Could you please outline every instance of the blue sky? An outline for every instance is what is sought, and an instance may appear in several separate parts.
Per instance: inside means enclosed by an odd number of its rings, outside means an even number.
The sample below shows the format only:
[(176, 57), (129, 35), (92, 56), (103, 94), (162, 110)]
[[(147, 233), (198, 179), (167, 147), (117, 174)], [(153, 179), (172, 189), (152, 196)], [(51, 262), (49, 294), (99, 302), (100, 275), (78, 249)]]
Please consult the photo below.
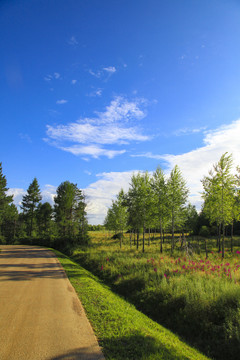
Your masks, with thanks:
[(18, 204), (33, 178), (37, 177), (46, 201), (51, 201), (59, 184), (66, 180), (76, 183), (86, 192), (88, 203), (89, 223), (101, 223), (114, 196), (122, 187), (127, 190), (132, 172), (140, 170), (154, 171), (159, 164), (168, 173), (175, 164), (179, 165), (190, 189), (190, 201), (201, 208), (201, 179), (225, 151), (232, 153), (236, 164), (240, 164), (240, 2), (231, 0), (165, 0), (110, 0), (102, 1), (52, 0), (2, 1), (0, 3), (0, 46), (1, 50), (0, 105), (1, 122), (0, 143), (0, 157), (10, 190)]

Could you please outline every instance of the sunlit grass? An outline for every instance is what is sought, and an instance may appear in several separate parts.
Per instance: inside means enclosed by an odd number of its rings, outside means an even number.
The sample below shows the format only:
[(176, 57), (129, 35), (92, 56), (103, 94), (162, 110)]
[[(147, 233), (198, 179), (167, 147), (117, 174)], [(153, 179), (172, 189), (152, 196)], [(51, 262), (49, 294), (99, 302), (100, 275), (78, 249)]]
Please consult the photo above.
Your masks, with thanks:
[(133, 303), (141, 310), (159, 322), (182, 335), (194, 345), (219, 359), (235, 359), (236, 354), (240, 349), (240, 289), (239, 285), (240, 279), (240, 258), (239, 239), (235, 238), (234, 252), (230, 253), (230, 244), (226, 241), (225, 259), (222, 259), (222, 254), (216, 251), (216, 239), (207, 239), (208, 255), (206, 259), (204, 240), (200, 238), (188, 239), (190, 245), (187, 252), (182, 248), (180, 233), (177, 239), (174, 253), (171, 255), (170, 236), (163, 245), (163, 253), (160, 253), (160, 243), (159, 234), (150, 239), (150, 245), (148, 245), (148, 234), (145, 241), (145, 252), (142, 254), (142, 239), (140, 239), (138, 251), (136, 248), (136, 240), (130, 245), (129, 234), (125, 235), (121, 250), (119, 240), (111, 240), (111, 235), (103, 232), (91, 232), (92, 244), (89, 248), (77, 250), (74, 254), (74, 258), (96, 274), (116, 291)]
[(203, 360), (208, 358), (189, 346), (172, 333), (135, 309), (135, 307), (111, 291), (107, 286), (103, 285), (99, 279), (59, 252), (55, 251), (78, 295), (81, 300), (94, 329), (104, 353), (106, 359), (110, 360), (176, 360), (180, 359), (185, 360)]

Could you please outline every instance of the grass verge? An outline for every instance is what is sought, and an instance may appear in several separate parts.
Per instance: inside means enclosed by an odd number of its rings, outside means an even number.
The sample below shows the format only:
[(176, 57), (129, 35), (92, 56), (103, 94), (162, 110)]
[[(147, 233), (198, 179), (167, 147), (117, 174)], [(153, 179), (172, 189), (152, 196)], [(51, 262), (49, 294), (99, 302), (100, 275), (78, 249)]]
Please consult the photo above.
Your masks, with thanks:
[(76, 291), (83, 305), (104, 353), (105, 359), (118, 360), (146, 360), (158, 360), (162, 359), (167, 360), (179, 359), (186, 360), (202, 360), (208, 358), (193, 348), (184, 343), (175, 335), (140, 312), (132, 305), (114, 293), (96, 277), (91, 273), (74, 262), (69, 258), (58, 251), (51, 249), (54, 251), (66, 272), (69, 279)]

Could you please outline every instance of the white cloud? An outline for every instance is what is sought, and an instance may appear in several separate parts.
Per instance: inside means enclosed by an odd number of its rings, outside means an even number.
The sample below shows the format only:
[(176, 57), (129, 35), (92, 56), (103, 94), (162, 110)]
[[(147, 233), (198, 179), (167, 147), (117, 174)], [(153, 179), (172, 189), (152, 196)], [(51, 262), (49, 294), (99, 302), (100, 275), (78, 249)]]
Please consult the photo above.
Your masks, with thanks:
[(70, 82), (74, 85), (78, 82), (76, 81), (78, 80), (74, 79)]
[(108, 209), (111, 205), (112, 201), (121, 189), (122, 187), (126, 191), (128, 190), (130, 181), (132, 174), (137, 171), (130, 171), (126, 172), (118, 172), (102, 173), (97, 175), (100, 179), (93, 183), (88, 186), (84, 191), (86, 195), (87, 199), (87, 211), (89, 223), (94, 224), (99, 224), (103, 223), (105, 217)]
[(89, 73), (93, 76), (98, 77), (96, 78), (100, 78), (102, 73), (100, 72), (102, 71), (99, 71), (95, 72), (90, 69), (89, 68)]
[(68, 100), (62, 99), (61, 100), (57, 100), (56, 103), (57, 104), (64, 104), (68, 102)]
[(50, 75), (50, 74), (44, 77), (44, 80), (48, 82), (49, 82), (54, 79), (58, 80), (58, 78), (59, 80), (61, 75), (57, 72), (54, 72), (53, 75)]
[(206, 130), (206, 126), (204, 127), (196, 128), (192, 129), (187, 127), (179, 129), (174, 132), (174, 135), (178, 136), (187, 135), (195, 134), (200, 132), (204, 132), (202, 131)]
[[(95, 158), (102, 156), (106, 156), (109, 158), (125, 153), (126, 149), (120, 150), (102, 148), (102, 145), (111, 145), (115, 144), (120, 145), (127, 144), (134, 141), (145, 141), (150, 139), (147, 135), (142, 135), (139, 128), (133, 123), (145, 116), (145, 112), (138, 107), (142, 104), (143, 100), (133, 101), (129, 101), (121, 97), (116, 97), (111, 103), (104, 112), (97, 112), (95, 118), (85, 118), (74, 123), (70, 123), (66, 125), (59, 125), (55, 126), (47, 125), (47, 141), (53, 145), (65, 151), (71, 152), (75, 155), (89, 155)], [(70, 146), (66, 145), (66, 142), (75, 143)]]
[(100, 147), (97, 145), (92, 145), (84, 146), (72, 145), (74, 146), (66, 147), (60, 147), (60, 149), (71, 153), (75, 155), (88, 155), (96, 159), (100, 157), (101, 156), (105, 156), (111, 159), (118, 155), (125, 153), (125, 150), (118, 151), (116, 150), (110, 150), (104, 149)]
[(18, 188), (10, 188), (7, 192), (8, 195), (13, 195), (13, 200), (15, 205), (19, 207), (21, 204), (22, 200), (22, 196), (26, 194), (26, 191), (24, 189)]
[(103, 80), (107, 81), (111, 75), (113, 75), (117, 70), (115, 66), (107, 66), (109, 67), (104, 67), (99, 70), (95, 71), (94, 71), (91, 69), (88, 70), (89, 73), (93, 76), (100, 79), (101, 78), (103, 78)]
[(111, 74), (115, 73), (117, 71), (115, 67), (113, 66), (108, 66), (110, 67), (103, 68), (103, 70)]
[(68, 44), (71, 45), (77, 45), (78, 43), (78, 41), (77, 41), (75, 36), (73, 36), (68, 40)]
[(178, 155), (167, 154), (161, 155), (153, 155), (152, 153), (148, 153), (137, 155), (138, 156), (153, 158), (164, 161), (167, 165), (168, 174), (175, 165), (179, 166), (190, 190), (190, 201), (200, 209), (202, 201), (201, 197), (202, 185), (200, 180), (206, 175), (207, 175), (209, 170), (212, 169), (213, 164), (217, 163), (222, 155), (226, 152), (233, 154), (234, 166), (240, 164), (240, 143), (239, 139), (240, 129), (240, 119), (228, 125), (224, 125), (212, 131), (205, 131), (203, 140), (205, 145), (189, 152)]
[(51, 81), (53, 77), (51, 76), (53, 75), (48, 75), (44, 77), (44, 80), (49, 82), (50, 81)]
[[(45, 202), (49, 202), (52, 206), (54, 202), (54, 197), (56, 194), (56, 190), (57, 188), (55, 186), (46, 184), (41, 191), (42, 198), (41, 202), (43, 203)], [(22, 203), (22, 198), (27, 192), (26, 190), (19, 188), (11, 188), (7, 191), (9, 195), (13, 195), (13, 201), (16, 206), (20, 207)]]
[(98, 97), (102, 96), (102, 91), (104, 90), (100, 89), (96, 89), (98, 90), (93, 91), (89, 94), (88, 95), (88, 96), (93, 97)]

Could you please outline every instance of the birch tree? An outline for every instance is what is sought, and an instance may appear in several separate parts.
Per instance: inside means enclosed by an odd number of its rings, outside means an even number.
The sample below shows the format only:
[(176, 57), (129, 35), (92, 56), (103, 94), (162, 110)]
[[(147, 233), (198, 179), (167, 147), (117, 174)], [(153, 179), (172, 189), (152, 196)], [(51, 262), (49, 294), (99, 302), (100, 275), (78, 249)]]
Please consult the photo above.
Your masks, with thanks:
[[(205, 176), (202, 181), (204, 192), (203, 190), (202, 196), (204, 200), (204, 209), (211, 222), (217, 221), (220, 229), (222, 229), (222, 256), (224, 259), (225, 245), (225, 226), (231, 224), (233, 220), (234, 214), (233, 210), (234, 206), (234, 195), (236, 183), (236, 179), (231, 172), (233, 162), (231, 153), (229, 156), (227, 152), (222, 155), (218, 163), (213, 165), (213, 169), (209, 172), (209, 176)], [(220, 241), (219, 244), (220, 247)]]
[(173, 252), (175, 244), (174, 233), (176, 225), (181, 224), (184, 214), (184, 206), (187, 200), (189, 191), (186, 185), (186, 181), (184, 180), (181, 172), (178, 166), (176, 165), (171, 172), (169, 178), (167, 182), (167, 200), (170, 216), (171, 229), (172, 235), (171, 248), (171, 252)]

